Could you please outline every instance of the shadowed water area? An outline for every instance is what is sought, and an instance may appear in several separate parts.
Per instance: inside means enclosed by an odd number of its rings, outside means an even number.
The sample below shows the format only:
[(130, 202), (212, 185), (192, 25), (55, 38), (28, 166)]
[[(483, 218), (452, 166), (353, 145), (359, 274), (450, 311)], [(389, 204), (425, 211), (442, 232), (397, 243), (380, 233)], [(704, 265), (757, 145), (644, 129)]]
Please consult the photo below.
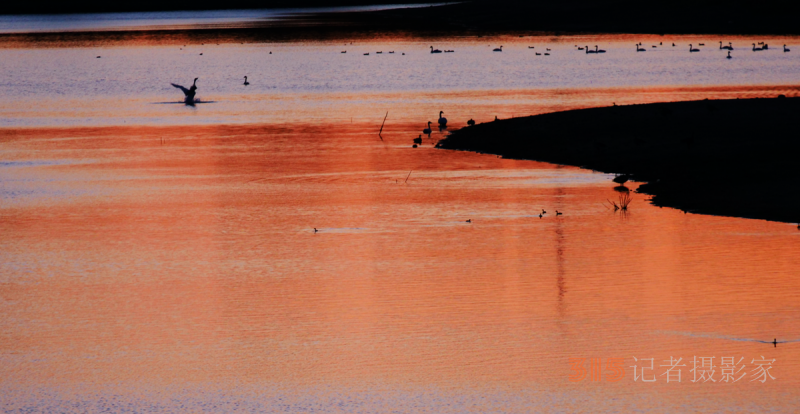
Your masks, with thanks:
[[(638, 193), (626, 214), (603, 206), (617, 196), (610, 176), (578, 168), (433, 148), (447, 132), (436, 130), (415, 149), (411, 142), (443, 109), (452, 129), (477, 121), (601, 105), (798, 94), (800, 61), (772, 45), (799, 43), (796, 38), (618, 37), (383, 38), (317, 42), (188, 44), (174, 42), (40, 45), (15, 43), (0, 50), (0, 317), (0, 411), (268, 412), (666, 412), (687, 411), (798, 412), (800, 282), (797, 276), (800, 230), (783, 223), (689, 214), (651, 205)], [(744, 358), (746, 376), (735, 384), (720, 381), (692, 382), (691, 361), (694, 356)], [(571, 358), (624, 358), (625, 376), (621, 381), (569, 381)], [(634, 381), (634, 358), (655, 358), (654, 382)], [(196, 76), (200, 105), (188, 108), (171, 82), (188, 86)], [(683, 358), (682, 382), (667, 382), (660, 365), (671, 357)], [(767, 382), (754, 380), (752, 359), (776, 359)], [(736, 59), (726, 60), (716, 40), (733, 41)], [(598, 45), (608, 53), (588, 56), (574, 45)], [(746, 47), (766, 40), (772, 49), (757, 55)], [(637, 55), (636, 42), (661, 46)], [(706, 43), (701, 53), (688, 53), (688, 43)], [(455, 53), (429, 54), (430, 45)]]

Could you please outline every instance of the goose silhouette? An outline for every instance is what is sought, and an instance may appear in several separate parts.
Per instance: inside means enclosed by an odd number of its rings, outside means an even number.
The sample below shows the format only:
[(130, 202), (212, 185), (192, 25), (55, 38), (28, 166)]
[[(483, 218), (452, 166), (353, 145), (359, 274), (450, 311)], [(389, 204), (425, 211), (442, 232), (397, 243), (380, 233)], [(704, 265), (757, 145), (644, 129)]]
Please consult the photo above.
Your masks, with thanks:
[(425, 134), (429, 135), (433, 132), (432, 131), (430, 127), (431, 123), (432, 122), (428, 121), (428, 127), (422, 130), (424, 131), (421, 131)]
[(177, 84), (171, 83), (172, 86), (181, 90), (185, 95), (184, 103), (187, 105), (195, 105), (195, 97), (197, 88), (196, 83), (199, 78), (195, 78), (191, 87), (188, 89), (182, 86)]
[(440, 111), (439, 116), (438, 122), (441, 128), (442, 127), (446, 127), (447, 121), (447, 119), (442, 116), (443, 112), (444, 111)]

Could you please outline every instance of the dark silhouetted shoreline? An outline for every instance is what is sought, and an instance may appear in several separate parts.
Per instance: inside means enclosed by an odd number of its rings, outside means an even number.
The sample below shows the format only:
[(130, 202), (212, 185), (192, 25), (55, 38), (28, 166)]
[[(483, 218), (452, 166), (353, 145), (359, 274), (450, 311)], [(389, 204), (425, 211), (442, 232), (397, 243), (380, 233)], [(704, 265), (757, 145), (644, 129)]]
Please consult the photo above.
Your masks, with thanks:
[[(767, 0), (748, 7), (732, 7), (730, 3), (677, 0), (669, 3), (622, 0), (611, 2), (584, 0), (561, 2), (535, 2), (519, 0), (473, 0), (453, 4), (372, 11), (329, 13), (314, 13), (291, 17), (279, 23), (269, 22), (247, 26), (247, 30), (258, 32), (258, 38), (306, 36), (306, 31), (321, 32), (344, 37), (357, 33), (403, 33), (421, 36), (441, 36), (507, 33), (531, 34), (618, 33), (663, 34), (800, 34), (797, 18), (800, 13), (800, 2), (785, 0)], [(149, 11), (326, 7), (421, 3), (417, 1), (347, 0), (326, 3), (319, 0), (260, 2), (242, 0), (224, 3), (203, 1), (191, 3), (169, 1), (159, 2), (64, 4), (46, 7), (36, 4), (16, 3), (0, 6), (0, 14), (38, 14)]]
[(220, 10), (273, 9), (308, 8), (318, 8), (404, 4), (431, 3), (423, 0), (337, 0), (333, 1), (319, 0), (232, 0), (224, 2), (200, 0), (190, 2), (174, 0), (142, 0), (134, 2), (104, 2), (94, 1), (50, 3), (46, 5), (39, 3), (15, 2), (8, 2), (0, 6), (0, 14), (60, 14), (93, 13), (141, 12), (160, 11), (197, 11)]
[[(697, 213), (752, 218), (794, 223), (800, 220), (800, 145), (796, 121), (800, 108), (800, 98), (772, 98), (768, 99), (714, 100), (604, 107), (561, 112), (489, 122), (457, 130), (436, 145), (440, 148), (472, 151), (500, 155), (507, 158), (526, 159), (578, 166), (608, 173), (630, 174), (633, 180), (646, 182), (637, 191), (651, 195), (654, 204)], [(609, 189), (616, 185), (609, 180)]]
[(303, 20), (319, 25), (346, 27), (356, 30), (398, 31), (402, 30), (415, 33), (438, 33), (443, 34), (474, 33), (551, 33), (555, 34), (588, 33), (704, 34), (800, 34), (797, 17), (800, 13), (800, 3), (787, 0), (767, 0), (751, 7), (731, 7), (730, 3), (679, 0), (667, 3), (627, 0), (607, 1), (581, 0), (554, 2), (536, 2), (520, 0), (475, 0), (435, 7), (396, 9), (358, 13), (338, 13), (334, 15), (319, 15), (315, 18), (306, 16)]

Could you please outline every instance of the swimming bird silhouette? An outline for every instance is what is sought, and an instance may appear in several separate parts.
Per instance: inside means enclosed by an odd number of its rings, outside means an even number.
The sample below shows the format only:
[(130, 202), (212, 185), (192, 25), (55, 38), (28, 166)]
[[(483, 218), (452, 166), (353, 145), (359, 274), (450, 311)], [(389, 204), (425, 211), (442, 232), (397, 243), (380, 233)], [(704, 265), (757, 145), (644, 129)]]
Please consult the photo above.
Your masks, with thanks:
[(724, 46), (722, 45), (722, 41), (719, 41), (720, 46), (719, 49), (722, 50), (733, 50), (732, 47), (733, 46)]
[(597, 52), (594, 50), (590, 50), (588, 46), (585, 46), (586, 54), (594, 54)]
[(467, 121), (468, 126), (473, 126), (475, 125), (475, 121), (472, 119), (471, 119)]
[(194, 105), (195, 101), (194, 99), (196, 94), (197, 86), (196, 88), (196, 83), (199, 78), (195, 78), (192, 86), (188, 89), (180, 85), (172, 83), (170, 84), (174, 87), (182, 90), (185, 95), (185, 101), (184, 99), (185, 104), (190, 105)]
[(564, 214), (562, 213), (557, 210), (555, 212), (557, 216), (560, 215)]
[(543, 216), (542, 214), (539, 214), (539, 215), (540, 220)]
[(466, 223), (471, 223), (471, 219), (467, 219), (469, 220), (466, 220)]
[(432, 134), (432, 131), (430, 127), (431, 123), (432, 122), (428, 121), (428, 128), (423, 129), (423, 133), (428, 135), (430, 136), (431, 132)]
[(640, 48), (638, 44), (637, 43), (636, 47), (636, 51), (639, 52), (644, 52), (647, 50), (643, 48)]
[(701, 50), (692, 47), (692, 44), (690, 44), (690, 52), (698, 52)]
[(447, 119), (442, 116), (443, 112), (444, 111), (440, 111), (439, 116), (438, 122), (441, 128), (442, 127), (446, 127), (447, 121)]
[(493, 49), (493, 52), (502, 52), (502, 47), (503, 47), (502, 45), (498, 48)]
[(318, 229), (314, 228), (314, 233), (317, 233), (318, 231)]
[(546, 214), (547, 213), (543, 208), (542, 210), (542, 214)]
[(774, 338), (773, 344), (776, 349), (777, 346), (777, 338)]
[(606, 51), (604, 50), (598, 50), (598, 46), (596, 44), (595, 49), (596, 47), (595, 52), (598, 53), (606, 53)]
[(730, 53), (731, 53), (730, 51), (726, 52), (728, 53), (726, 58), (728, 59), (732, 59), (732, 57)]
[(431, 52), (429, 53), (442, 53), (442, 51), (438, 49), (434, 49), (433, 46), (430, 46)]
[(752, 51), (760, 51), (764, 49), (761, 48), (756, 48), (756, 44), (755, 43), (751, 44), (753, 45)]
[(784, 54), (786, 52), (790, 52), (790, 49), (786, 48), (786, 47), (785, 43), (783, 46), (783, 50)]
[(247, 86), (248, 85), (250, 84), (247, 79), (247, 76), (244, 76), (244, 81), (243, 85)]

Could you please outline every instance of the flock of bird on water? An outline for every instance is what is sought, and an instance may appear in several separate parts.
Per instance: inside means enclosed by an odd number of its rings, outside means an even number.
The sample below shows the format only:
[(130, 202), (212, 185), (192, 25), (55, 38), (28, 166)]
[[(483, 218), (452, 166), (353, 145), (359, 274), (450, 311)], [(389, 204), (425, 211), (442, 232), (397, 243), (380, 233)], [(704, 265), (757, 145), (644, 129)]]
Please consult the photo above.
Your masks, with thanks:
[[(185, 98), (184, 102), (188, 105), (194, 105), (196, 92), (197, 88), (196, 84), (199, 78), (195, 78), (191, 87), (187, 88), (177, 84), (171, 83), (172, 86), (179, 89), (185, 94)], [(596, 45), (594, 51), (587, 46), (582, 47), (575, 45), (578, 50), (590, 54), (606, 53), (606, 51), (601, 49)], [(443, 115), (445, 111), (440, 111), (438, 121), (440, 131), (446, 129), (448, 120)], [(731, 41), (726, 47), (720, 40), (719, 45), (719, 49), (729, 52), (725, 58), (732, 59), (730, 52), (734, 50)], [(762, 42), (752, 44), (752, 51), (759, 51), (768, 50), (768, 44)], [(630, 178), (626, 175), (619, 175), (612, 180), (623, 187), (625, 182)], [(431, 126), (432, 122), (428, 121), (427, 128), (423, 129), (421, 133), (431, 136), (432, 132)], [(417, 148), (422, 142), (422, 134), (414, 140), (413, 148)], [(644, 52), (647, 50), (641, 47), (641, 42), (635, 45), (637, 52)], [(442, 51), (431, 46), (431, 53), (443, 53)], [(467, 126), (475, 126), (475, 121), (471, 119), (467, 121)], [(248, 77), (244, 76), (243, 86), (249, 86)], [(695, 48), (690, 44), (690, 52), (699, 52), (700, 50)], [(502, 46), (493, 49), (493, 52), (502, 52)], [(543, 218), (547, 212), (543, 209), (538, 218)], [(783, 52), (791, 52), (784, 43), (783, 48)], [(655, 48), (662, 45), (662, 41), (657, 45), (653, 45), (650, 47)], [(444, 53), (450, 53), (455, 52), (452, 50), (445, 50)], [(563, 213), (556, 211), (556, 216), (562, 215)], [(320, 231), (314, 227), (314, 233)], [(471, 223), (471, 218), (465, 222)], [(702, 42), (698, 46), (705, 46)], [(533, 46), (529, 46), (528, 49), (533, 49)], [(672, 42), (672, 47), (677, 46)], [(394, 50), (388, 53), (393, 54)], [(498, 121), (497, 116), (494, 121)], [(345, 50), (340, 53), (346, 53)], [(536, 55), (542, 55), (537, 52)], [(546, 56), (550, 53), (544, 53)], [(800, 223), (797, 228), (800, 229)], [(551, 51), (548, 47), (546, 50)], [(376, 52), (379, 54), (383, 52)]]
[[(195, 99), (197, 87), (196, 83), (199, 78), (195, 78), (191, 87), (187, 88), (177, 84), (172, 83), (171, 85), (181, 90), (185, 96), (184, 103), (192, 106), (196, 103)], [(593, 50), (587, 46), (582, 46), (574, 45), (578, 51), (583, 51), (587, 54), (599, 54), (606, 53), (606, 50), (600, 49), (596, 44)], [(719, 50), (727, 51), (726, 59), (732, 59), (731, 53), (734, 49), (731, 42), (725, 45), (719, 40)], [(752, 52), (768, 50), (769, 46), (763, 41), (758, 43), (752, 43)], [(430, 54), (447, 53), (454, 53), (454, 50), (441, 50), (430, 46)], [(635, 45), (637, 52), (645, 52), (648, 50), (642, 47), (641, 41)], [(446, 127), (446, 119), (440, 116), (439, 124), (441, 129)], [(695, 48), (693, 44), (689, 44), (689, 53), (700, 52), (700, 49)], [(503, 52), (503, 45), (493, 49), (493, 52)], [(423, 133), (430, 135), (430, 121)], [(663, 46), (663, 42), (659, 42), (659, 45), (651, 45), (651, 49)], [(549, 56), (551, 49), (547, 47), (544, 56)], [(250, 85), (245, 75), (243, 86)], [(790, 52), (784, 43), (783, 48), (783, 53)], [(474, 125), (474, 121), (470, 119), (468, 125)], [(535, 46), (528, 46), (528, 49), (535, 49)], [(543, 55), (539, 52), (535, 52), (536, 56)], [(672, 43), (671, 47), (676, 47), (676, 43)], [(704, 46), (704, 43), (698, 43), (698, 46)], [(377, 51), (376, 54), (382, 54), (382, 51)], [(394, 54), (394, 51), (389, 51), (388, 54)], [(345, 55), (346, 50), (340, 52)], [(369, 52), (363, 54), (368, 57)], [(269, 54), (273, 54), (270, 50)]]

